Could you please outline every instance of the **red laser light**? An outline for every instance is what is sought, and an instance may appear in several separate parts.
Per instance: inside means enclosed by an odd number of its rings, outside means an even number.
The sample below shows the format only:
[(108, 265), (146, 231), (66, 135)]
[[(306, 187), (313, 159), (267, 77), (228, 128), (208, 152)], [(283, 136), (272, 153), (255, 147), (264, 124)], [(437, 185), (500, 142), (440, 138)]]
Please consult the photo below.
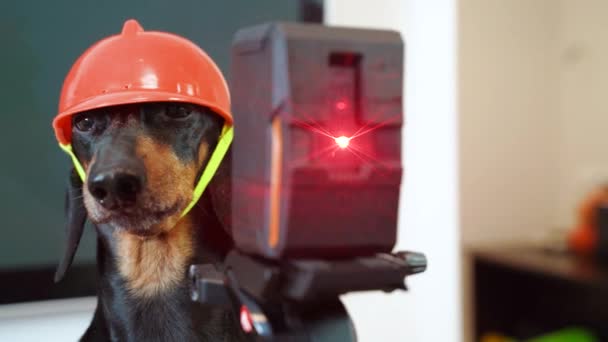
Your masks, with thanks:
[(343, 100), (339, 100), (341, 101), (336, 102), (335, 106), (337, 110), (342, 111), (346, 109), (347, 107), (347, 102)]
[(334, 140), (335, 141), (339, 148), (344, 149), (348, 147), (350, 142), (351, 138), (344, 136), (338, 136), (340, 137), (335, 137)]

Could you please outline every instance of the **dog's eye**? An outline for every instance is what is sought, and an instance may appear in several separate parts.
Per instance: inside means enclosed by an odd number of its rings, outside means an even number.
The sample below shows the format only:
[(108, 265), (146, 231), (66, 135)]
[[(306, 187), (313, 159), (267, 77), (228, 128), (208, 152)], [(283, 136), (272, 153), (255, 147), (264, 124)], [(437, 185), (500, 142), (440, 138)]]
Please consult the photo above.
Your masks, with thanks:
[(171, 118), (181, 119), (187, 117), (191, 114), (192, 110), (189, 106), (185, 105), (177, 104), (168, 104), (166, 110), (166, 115)]
[(75, 118), (74, 124), (76, 128), (80, 131), (85, 132), (92, 130), (95, 124), (95, 122), (94, 118), (88, 115), (80, 115)]

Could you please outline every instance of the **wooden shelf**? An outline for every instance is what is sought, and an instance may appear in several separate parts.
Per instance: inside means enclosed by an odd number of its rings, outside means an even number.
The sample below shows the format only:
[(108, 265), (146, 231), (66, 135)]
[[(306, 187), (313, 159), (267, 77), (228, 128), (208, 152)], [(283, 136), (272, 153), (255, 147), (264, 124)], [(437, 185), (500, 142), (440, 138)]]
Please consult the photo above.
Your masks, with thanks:
[(533, 247), (506, 247), (499, 249), (477, 249), (473, 251), (475, 259), (501, 267), (508, 268), (524, 272), (532, 272), (536, 274), (563, 279), (569, 281), (578, 282), (589, 285), (603, 285), (608, 286), (608, 267), (600, 265), (592, 260), (580, 258), (568, 253), (548, 251)]
[(567, 327), (578, 326), (590, 329), (603, 340), (608, 340), (608, 267), (602, 266), (590, 260), (581, 259), (569, 254), (544, 251), (538, 248), (524, 247), (506, 247), (476, 249), (471, 251), (473, 266), (475, 329), (477, 339), (485, 332), (498, 332), (519, 338), (527, 338)]

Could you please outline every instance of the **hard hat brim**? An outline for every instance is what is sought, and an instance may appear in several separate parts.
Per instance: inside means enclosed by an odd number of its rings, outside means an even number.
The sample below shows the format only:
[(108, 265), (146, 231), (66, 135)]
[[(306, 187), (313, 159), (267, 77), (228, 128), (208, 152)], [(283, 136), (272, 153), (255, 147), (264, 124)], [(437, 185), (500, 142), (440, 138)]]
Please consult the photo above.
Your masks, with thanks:
[(81, 102), (77, 105), (67, 109), (57, 115), (53, 122), (53, 126), (57, 140), (63, 145), (71, 143), (71, 117), (75, 114), (90, 110), (106, 107), (126, 104), (130, 104), (152, 102), (182, 102), (195, 104), (207, 107), (222, 117), (227, 125), (233, 125), (233, 120), (232, 115), (214, 104), (214, 103), (202, 100), (200, 98), (155, 90), (129, 90), (122, 92), (102, 94)]

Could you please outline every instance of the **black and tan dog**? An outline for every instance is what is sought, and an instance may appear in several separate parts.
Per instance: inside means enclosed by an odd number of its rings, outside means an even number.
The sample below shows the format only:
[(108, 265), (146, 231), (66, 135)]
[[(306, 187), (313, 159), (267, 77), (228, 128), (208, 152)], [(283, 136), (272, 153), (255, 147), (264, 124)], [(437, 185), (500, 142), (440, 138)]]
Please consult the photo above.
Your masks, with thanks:
[(243, 337), (231, 312), (201, 306), (190, 301), (187, 272), (190, 264), (214, 262), (222, 258), (231, 242), (218, 217), (214, 202), (228, 201), (226, 189), (218, 185), (222, 178), (220, 170), (194, 209), (181, 219), (181, 214), (192, 198), (192, 190), (218, 140), (223, 122), (219, 116), (204, 107), (182, 103), (144, 103), (97, 109), (75, 115), (72, 120), (72, 146), (86, 173), (86, 184), (82, 183), (76, 173), (72, 172), (67, 204), (69, 225), (67, 250), (57, 272), (56, 280), (61, 279), (71, 263), (87, 218), (94, 224), (98, 235), (97, 259), (98, 271), (98, 304), (91, 324), (81, 340), (88, 341), (240, 341)]

